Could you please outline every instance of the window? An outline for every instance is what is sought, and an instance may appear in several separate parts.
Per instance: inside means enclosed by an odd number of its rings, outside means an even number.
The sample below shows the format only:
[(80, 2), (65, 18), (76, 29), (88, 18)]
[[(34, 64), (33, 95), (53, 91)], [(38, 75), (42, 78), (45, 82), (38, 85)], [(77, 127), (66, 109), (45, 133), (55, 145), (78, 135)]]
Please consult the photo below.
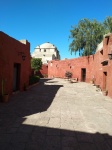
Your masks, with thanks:
[(103, 48), (100, 52), (103, 56)]
[(108, 60), (104, 60), (104, 61), (100, 63), (104, 66), (108, 65)]
[(46, 52), (46, 49), (44, 49), (44, 52)]
[(106, 36), (106, 43), (108, 46), (109, 40), (109, 36)]

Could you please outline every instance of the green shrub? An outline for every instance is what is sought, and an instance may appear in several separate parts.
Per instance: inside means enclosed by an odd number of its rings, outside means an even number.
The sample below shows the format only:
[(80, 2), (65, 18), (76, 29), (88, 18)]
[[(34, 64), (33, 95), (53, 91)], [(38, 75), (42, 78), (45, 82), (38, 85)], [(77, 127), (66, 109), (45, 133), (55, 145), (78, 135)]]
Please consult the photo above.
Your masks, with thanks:
[(30, 86), (31, 85), (36, 83), (40, 81), (40, 77), (38, 76), (30, 76), (29, 81)]

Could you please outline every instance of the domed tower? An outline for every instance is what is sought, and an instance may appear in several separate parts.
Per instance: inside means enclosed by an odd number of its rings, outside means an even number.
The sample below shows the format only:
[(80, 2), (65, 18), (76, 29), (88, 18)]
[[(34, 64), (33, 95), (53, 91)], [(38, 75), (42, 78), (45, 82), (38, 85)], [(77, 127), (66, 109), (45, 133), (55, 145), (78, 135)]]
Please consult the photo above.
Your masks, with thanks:
[(47, 64), (48, 62), (49, 61), (57, 59), (60, 60), (59, 50), (58, 52), (57, 48), (58, 47), (56, 47), (52, 44), (48, 42), (46, 43), (44, 43), (40, 45), (35, 48), (33, 54), (32, 52), (32, 57), (35, 58), (41, 58), (43, 63), (43, 64)]

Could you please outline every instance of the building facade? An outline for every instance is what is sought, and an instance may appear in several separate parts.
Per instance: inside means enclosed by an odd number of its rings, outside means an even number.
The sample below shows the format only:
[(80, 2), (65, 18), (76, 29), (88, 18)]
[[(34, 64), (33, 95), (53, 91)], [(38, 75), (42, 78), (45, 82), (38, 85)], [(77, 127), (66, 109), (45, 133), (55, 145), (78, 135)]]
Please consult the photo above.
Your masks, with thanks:
[[(29, 84), (29, 77), (31, 73), (30, 60), (31, 60), (30, 51), (30, 43), (26, 40), (21, 40), (19, 41), (0, 31), (0, 96), (2, 93), (2, 89), (4, 88), (4, 92), (10, 94), (13, 92), (18, 91), (18, 90), (21, 91), (23, 90), (24, 86), (28, 86)], [(4, 85), (4, 87), (3, 88), (2, 86), (2, 82)]]
[(60, 55), (58, 50), (57, 47), (56, 47), (52, 44), (48, 42), (46, 43), (44, 43), (40, 45), (35, 48), (33, 54), (32, 52), (32, 57), (37, 58), (41, 58), (43, 63), (44, 64), (48, 64), (49, 61), (54, 60), (58, 60), (56, 59), (60, 60)]
[(73, 78), (78, 78), (78, 81), (91, 82), (89, 81), (94, 80), (95, 85), (99, 85), (102, 91), (108, 91), (108, 96), (112, 97), (112, 34), (108, 33), (110, 34), (105, 35), (103, 39), (102, 43), (100, 43), (97, 49), (95, 54), (93, 55), (81, 57), (73, 59), (69, 59), (58, 61), (53, 61), (49, 62), (48, 67), (48, 76), (51, 77), (57, 77), (64, 78), (65, 76), (65, 72), (68, 71), (72, 72), (73, 76)]

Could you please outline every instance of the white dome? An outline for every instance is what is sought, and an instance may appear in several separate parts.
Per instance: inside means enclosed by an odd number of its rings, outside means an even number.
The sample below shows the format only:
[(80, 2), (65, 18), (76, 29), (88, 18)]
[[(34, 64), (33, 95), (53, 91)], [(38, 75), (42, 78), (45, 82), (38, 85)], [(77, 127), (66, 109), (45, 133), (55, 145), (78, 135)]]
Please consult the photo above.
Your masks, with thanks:
[(32, 57), (37, 58), (41, 58), (42, 59), (42, 63), (44, 64), (49, 63), (47, 62), (55, 59), (60, 59), (59, 51), (58, 51), (56, 46), (48, 42), (47, 42), (45, 43), (44, 43), (40, 45), (39, 45), (36, 47), (35, 48), (33, 54), (32, 52)]
[(48, 48), (56, 48), (54, 45), (48, 42), (44, 43), (36, 47), (37, 48), (43, 48), (41, 49)]

